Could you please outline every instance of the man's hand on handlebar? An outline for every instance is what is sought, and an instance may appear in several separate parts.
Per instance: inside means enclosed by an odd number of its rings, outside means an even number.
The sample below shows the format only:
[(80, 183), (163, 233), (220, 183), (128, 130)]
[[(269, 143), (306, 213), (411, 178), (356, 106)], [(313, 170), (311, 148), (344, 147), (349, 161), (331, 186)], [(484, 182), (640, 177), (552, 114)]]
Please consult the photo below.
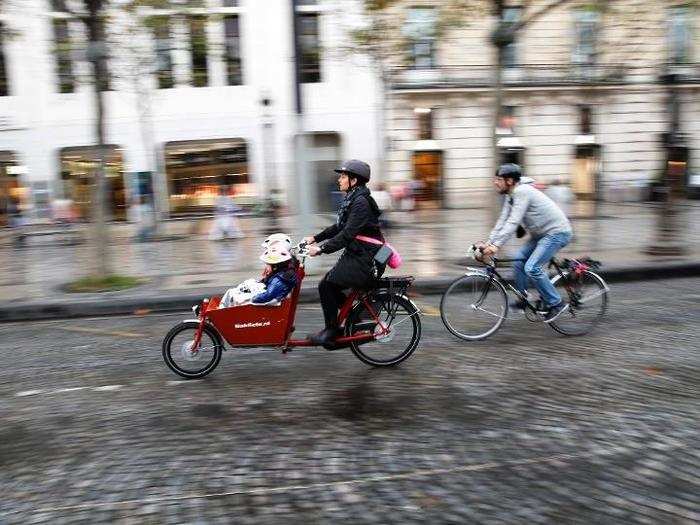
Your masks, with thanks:
[(321, 247), (315, 244), (311, 244), (307, 249), (309, 256), (314, 257), (320, 254), (321, 252)]
[(315, 243), (315, 239), (314, 236), (309, 236), (302, 239), (303, 244), (304, 243), (310, 245)]
[(496, 255), (499, 249), (498, 247), (492, 244), (485, 246), (481, 248), (481, 251), (484, 256), (489, 257)]

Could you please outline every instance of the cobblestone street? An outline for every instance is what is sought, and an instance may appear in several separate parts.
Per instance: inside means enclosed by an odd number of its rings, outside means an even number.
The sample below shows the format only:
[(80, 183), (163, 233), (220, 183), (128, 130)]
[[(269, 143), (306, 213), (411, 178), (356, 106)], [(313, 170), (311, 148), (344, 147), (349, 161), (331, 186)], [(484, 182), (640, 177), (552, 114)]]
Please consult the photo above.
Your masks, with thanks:
[[(0, 349), (8, 364), (0, 370), (0, 452), (0, 523), (286, 523), (591, 523), (694, 524), (700, 522), (700, 384), (698, 342), (700, 335), (700, 279), (680, 279), (613, 285), (609, 314), (597, 332), (585, 338), (564, 338), (517, 315), (506, 322), (502, 330), (485, 342), (465, 343), (447, 334), (437, 311), (439, 295), (414, 298), (424, 312), (422, 344), (411, 359), (395, 369), (370, 369), (348, 351), (298, 350), (286, 355), (264, 350), (228, 350), (218, 368), (202, 381), (182, 381), (165, 367), (160, 355), (161, 340), (172, 325), (192, 314), (104, 318), (0, 325)], [(301, 334), (320, 328), (321, 311), (317, 306), (301, 305), (296, 330)]]

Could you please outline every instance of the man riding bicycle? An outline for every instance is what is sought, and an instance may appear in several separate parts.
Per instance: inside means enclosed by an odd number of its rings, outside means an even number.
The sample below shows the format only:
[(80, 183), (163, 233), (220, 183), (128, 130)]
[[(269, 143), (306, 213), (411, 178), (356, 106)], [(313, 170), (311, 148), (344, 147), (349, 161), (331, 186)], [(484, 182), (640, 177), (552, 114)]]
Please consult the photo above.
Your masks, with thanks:
[[(497, 170), (494, 180), (494, 184), (500, 194), (505, 196), (502, 212), (487, 241), (477, 245), (485, 256), (493, 256), (518, 230), (521, 225), (530, 233), (531, 238), (519, 251), (514, 260), (515, 287), (526, 296), (529, 278), (533, 281), (541, 297), (543, 318), (548, 324), (569, 308), (549, 279), (543, 267), (555, 254), (570, 242), (572, 235), (572, 227), (565, 214), (551, 199), (532, 185), (532, 179), (522, 179), (522, 169), (516, 164), (504, 164)], [(525, 303), (520, 300), (511, 305), (518, 309), (524, 309)]]

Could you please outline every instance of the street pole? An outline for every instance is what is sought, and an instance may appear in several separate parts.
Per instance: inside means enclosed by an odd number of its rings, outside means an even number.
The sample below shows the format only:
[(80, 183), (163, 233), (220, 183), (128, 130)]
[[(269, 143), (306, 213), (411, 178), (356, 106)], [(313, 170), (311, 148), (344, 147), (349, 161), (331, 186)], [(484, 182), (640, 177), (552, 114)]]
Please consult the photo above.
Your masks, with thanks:
[(679, 239), (678, 208), (675, 201), (674, 189), (669, 181), (670, 157), (670, 149), (673, 145), (678, 143), (679, 127), (679, 104), (678, 93), (675, 86), (677, 80), (675, 74), (663, 74), (660, 80), (668, 86), (669, 131), (666, 136), (665, 145), (667, 151), (664, 169), (665, 196), (662, 204), (657, 211), (655, 235), (651, 244), (643, 252), (653, 256), (681, 256), (687, 254), (687, 249)]
[(294, 93), (296, 120), (296, 132), (294, 138), (295, 166), (295, 173), (298, 219), (297, 223), (298, 233), (305, 236), (313, 234), (312, 210), (311, 195), (312, 195), (307, 158), (306, 160), (308, 142), (304, 124), (304, 114), (301, 69), (300, 23), (297, 14), (297, 8), (300, 0), (291, 0), (293, 27), (294, 73)]

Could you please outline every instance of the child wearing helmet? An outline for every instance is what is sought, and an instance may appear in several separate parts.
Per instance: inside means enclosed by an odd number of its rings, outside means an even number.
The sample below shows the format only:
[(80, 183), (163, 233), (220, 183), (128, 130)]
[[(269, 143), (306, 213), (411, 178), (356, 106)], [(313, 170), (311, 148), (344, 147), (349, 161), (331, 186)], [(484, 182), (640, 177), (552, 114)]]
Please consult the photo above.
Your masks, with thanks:
[(294, 259), (289, 250), (282, 241), (269, 245), (260, 258), (266, 265), (261, 282), (266, 286), (265, 291), (253, 297), (250, 303), (259, 305), (268, 304), (276, 304), (286, 297), (297, 284), (296, 265)]

